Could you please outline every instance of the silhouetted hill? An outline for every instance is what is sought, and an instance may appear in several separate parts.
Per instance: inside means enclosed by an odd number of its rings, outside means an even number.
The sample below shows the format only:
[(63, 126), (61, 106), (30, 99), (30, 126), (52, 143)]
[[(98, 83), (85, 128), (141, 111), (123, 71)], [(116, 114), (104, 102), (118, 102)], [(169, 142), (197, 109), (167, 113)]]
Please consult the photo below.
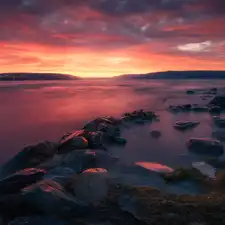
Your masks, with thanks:
[(81, 78), (78, 78), (78, 77), (66, 74), (48, 73), (4, 73), (0, 74), (0, 81), (11, 81), (16, 80), (20, 81), (31, 80), (76, 80)]
[(133, 74), (123, 75), (119, 76), (119, 78), (126, 79), (225, 79), (225, 71), (167, 71), (163, 72), (159, 72), (143, 74)]

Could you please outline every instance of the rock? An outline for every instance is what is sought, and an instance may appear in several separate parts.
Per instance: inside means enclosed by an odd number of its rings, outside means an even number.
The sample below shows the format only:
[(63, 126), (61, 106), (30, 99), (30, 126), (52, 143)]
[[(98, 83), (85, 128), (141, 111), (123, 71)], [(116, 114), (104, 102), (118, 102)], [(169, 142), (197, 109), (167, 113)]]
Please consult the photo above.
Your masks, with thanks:
[(94, 166), (96, 161), (95, 156), (91, 150), (76, 150), (78, 151), (73, 151), (69, 153), (65, 154), (56, 155), (50, 160), (40, 165), (41, 167), (46, 169), (49, 170), (55, 167), (59, 167), (61, 166), (70, 168), (74, 170), (76, 172), (74, 173), (79, 173), (88, 168), (92, 167)]
[(138, 119), (134, 121), (136, 124), (144, 124), (145, 122), (145, 121), (141, 119)]
[(192, 164), (193, 168), (194, 168), (200, 171), (203, 175), (213, 179), (216, 178), (216, 169), (210, 165), (204, 162), (195, 162), (193, 163)]
[(127, 141), (126, 139), (121, 137), (118, 137), (114, 139), (114, 142), (117, 144), (122, 145), (126, 145)]
[(71, 195), (67, 193), (61, 185), (54, 181), (49, 179), (46, 179), (23, 189), (22, 193), (23, 195), (24, 201), (32, 207), (39, 210), (39, 211), (50, 215), (54, 215), (70, 217), (74, 217), (88, 214), (89, 210), (89, 206), (83, 202), (79, 201)]
[(221, 112), (221, 108), (218, 106), (213, 106), (209, 108), (209, 113), (214, 114), (219, 114)]
[(202, 182), (206, 179), (205, 178), (201, 173), (201, 172), (194, 168), (188, 169), (182, 168), (178, 168), (172, 172), (164, 174), (161, 174), (165, 181), (168, 182), (179, 182), (187, 180), (199, 181)]
[(161, 136), (161, 132), (156, 130), (152, 130), (154, 131), (150, 131), (152, 132), (150, 133), (152, 137), (157, 139)]
[(74, 185), (74, 193), (75, 195), (78, 199), (87, 203), (97, 204), (108, 196), (108, 187), (106, 179), (108, 174), (106, 169), (100, 168), (92, 168), (85, 171), (81, 174), (79, 176), (76, 181)]
[(54, 168), (49, 171), (48, 172), (43, 178), (44, 179), (50, 179), (64, 186), (65, 184), (69, 182), (70, 177), (75, 174), (75, 170), (72, 169), (67, 167), (60, 166), (55, 168)]
[(184, 121), (178, 121), (180, 122), (176, 122), (176, 124), (174, 126), (175, 129), (181, 130), (185, 130), (196, 127), (197, 126), (201, 123), (199, 122)]
[(194, 106), (190, 109), (195, 112), (208, 112), (208, 107), (197, 105)]
[(70, 223), (68, 223), (57, 218), (57, 219), (53, 217), (43, 216), (28, 216), (24, 217), (21, 217), (17, 218), (9, 223), (9, 225), (70, 225)]
[(187, 90), (186, 93), (189, 94), (195, 94), (195, 91), (193, 90)]
[(131, 121), (142, 120), (151, 121), (157, 119), (157, 115), (153, 112), (149, 111), (145, 112), (145, 111), (141, 109), (142, 110), (136, 110), (130, 113), (124, 113), (123, 118), (126, 121)]
[(190, 112), (192, 108), (192, 105), (190, 104), (185, 104), (181, 105), (177, 105), (175, 106), (173, 105), (169, 106), (168, 110), (175, 113), (180, 112)]
[(217, 117), (212, 118), (214, 119), (214, 122), (216, 126), (223, 128), (225, 127), (225, 119), (223, 118)]
[(189, 150), (194, 152), (195, 153), (199, 154), (216, 155), (218, 156), (223, 154), (224, 151), (223, 146), (220, 141), (214, 140), (215, 139), (199, 138), (192, 138), (187, 142), (187, 146)]
[(170, 173), (174, 171), (173, 169), (165, 165), (159, 164), (161, 163), (147, 162), (135, 162), (135, 164), (151, 171), (162, 173)]
[(82, 130), (79, 131), (76, 131), (72, 133), (63, 136), (63, 137), (60, 142), (60, 144), (58, 148), (58, 154), (62, 154), (65, 153), (78, 149), (87, 149), (89, 144), (87, 139), (85, 136), (89, 135), (87, 134), (89, 133)]
[(104, 133), (100, 131), (96, 131), (98, 132), (90, 132), (88, 135), (87, 140), (88, 138), (89, 148), (92, 149), (100, 149), (107, 150), (105, 146), (104, 145)]
[(46, 172), (45, 170), (37, 169), (33, 168), (29, 168), (15, 173), (14, 174), (7, 177), (2, 180), (0, 180), (0, 195), (10, 194), (18, 192), (23, 188), (30, 185), (31, 184), (36, 182), (42, 178)]
[(2, 166), (1, 170), (1, 174), (3, 177), (13, 173), (19, 170), (25, 169), (26, 168), (37, 167), (38, 165), (52, 157), (56, 152), (57, 150), (57, 145), (54, 143), (46, 141), (47, 142), (42, 142), (36, 145), (32, 146), (28, 146), (26, 147), (14, 157), (10, 160), (4, 165)]
[(211, 106), (217, 106), (221, 108), (221, 109), (225, 109), (225, 95), (218, 95), (216, 96), (210, 101), (208, 105)]

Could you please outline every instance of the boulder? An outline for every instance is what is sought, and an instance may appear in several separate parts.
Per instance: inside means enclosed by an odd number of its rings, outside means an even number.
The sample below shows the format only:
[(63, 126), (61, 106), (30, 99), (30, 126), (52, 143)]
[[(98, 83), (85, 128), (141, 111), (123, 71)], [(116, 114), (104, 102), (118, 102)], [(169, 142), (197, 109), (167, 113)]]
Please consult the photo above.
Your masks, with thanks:
[(88, 132), (86, 132), (83, 130), (78, 130), (80, 131), (75, 131), (75, 132), (64, 135), (61, 140), (58, 149), (58, 154), (61, 154), (69, 152), (74, 150), (81, 149), (87, 149), (89, 144), (87, 139), (86, 137), (88, 136)]
[(73, 217), (80, 216), (88, 214), (89, 210), (89, 206), (83, 202), (79, 201), (74, 197), (65, 191), (65, 189), (58, 183), (50, 179), (46, 179), (23, 189), (22, 194), (25, 202), (32, 208), (38, 209), (41, 212), (45, 213), (45, 214), (62, 216), (69, 217)]
[(197, 126), (201, 123), (199, 122), (184, 121), (178, 121), (174, 126), (175, 129), (181, 130), (185, 130), (196, 127)]
[(150, 131), (152, 132), (150, 133), (152, 137), (157, 139), (161, 136), (161, 132), (156, 130), (152, 130), (154, 131)]
[(107, 181), (106, 179), (108, 174), (106, 169), (101, 168), (92, 168), (85, 171), (77, 177), (76, 181), (73, 188), (75, 196), (80, 200), (86, 202), (86, 203), (97, 204), (99, 203), (107, 197), (108, 193), (108, 188)]
[(53, 217), (45, 216), (35, 216), (35, 215), (33, 216), (19, 217), (10, 222), (9, 225), (70, 225), (70, 223), (68, 223), (65, 221), (61, 220), (57, 218), (57, 219)]
[(0, 181), (0, 195), (11, 194), (15, 193), (20, 192), (20, 190), (27, 186), (31, 185), (31, 184), (36, 182), (42, 179), (42, 178), (46, 173), (46, 171), (42, 169), (29, 168), (21, 171), (19, 171), (1, 180)]
[(217, 155), (217, 156), (222, 155), (224, 151), (223, 146), (220, 141), (214, 140), (215, 139), (205, 138), (192, 138), (187, 142), (187, 146), (189, 150), (195, 153), (199, 154), (214, 155), (214, 156)]
[(45, 179), (50, 179), (62, 185), (63, 186), (67, 183), (69, 182), (71, 176), (75, 174), (75, 170), (72, 169), (67, 167), (61, 166), (57, 167), (56, 167), (48, 171), (46, 175), (42, 178)]
[(3, 165), (1, 169), (1, 173), (2, 177), (6, 176), (20, 170), (27, 168), (33, 167), (37, 167), (38, 165), (52, 157), (56, 152), (57, 150), (57, 145), (54, 143), (46, 141), (47, 142), (42, 142), (36, 145), (26, 147), (14, 157), (5, 164)]
[(116, 137), (114, 140), (114, 143), (117, 144), (122, 145), (126, 145), (127, 141), (125, 138), (120, 137)]
[(208, 105), (211, 106), (217, 106), (221, 108), (221, 109), (225, 109), (225, 95), (218, 95), (216, 96), (210, 101)]
[(78, 151), (73, 151), (69, 153), (65, 154), (56, 155), (51, 159), (44, 163), (40, 165), (40, 167), (45, 169), (49, 170), (53, 168), (62, 166), (65, 167), (73, 169), (76, 172), (74, 173), (79, 173), (88, 168), (93, 167), (94, 164), (95, 166), (96, 160), (95, 156), (91, 150), (76, 150)]

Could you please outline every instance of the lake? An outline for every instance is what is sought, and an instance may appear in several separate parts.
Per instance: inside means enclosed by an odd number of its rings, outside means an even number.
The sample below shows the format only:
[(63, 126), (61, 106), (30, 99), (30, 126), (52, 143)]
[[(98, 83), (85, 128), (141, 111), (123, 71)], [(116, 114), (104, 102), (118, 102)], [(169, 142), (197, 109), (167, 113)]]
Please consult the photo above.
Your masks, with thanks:
[[(186, 140), (191, 137), (210, 137), (213, 129), (212, 122), (212, 116), (208, 113), (189, 113), (173, 114), (165, 109), (171, 104), (184, 103), (207, 103), (207, 100), (203, 100), (197, 95), (186, 95), (186, 89), (192, 88), (196, 89), (200, 88), (225, 87), (225, 81), (191, 80), (140, 80), (94, 79), (86, 80), (72, 81), (0, 82), (0, 102), (1, 106), (0, 115), (0, 163), (3, 164), (26, 146), (32, 144), (46, 140), (57, 141), (63, 134), (76, 129), (81, 129), (85, 123), (99, 116), (107, 115), (118, 116), (126, 112), (141, 108), (157, 112), (160, 116), (160, 122), (149, 124), (131, 126), (123, 131), (123, 136), (129, 141), (125, 147), (111, 147), (110, 151), (121, 159), (125, 163), (131, 163), (139, 161), (159, 162), (171, 167), (190, 166), (192, 162), (201, 159), (188, 153), (186, 146)], [(183, 120), (200, 121), (199, 126), (187, 132), (178, 131), (173, 128), (173, 124), (179, 120)], [(150, 135), (151, 130), (160, 130), (163, 135), (158, 139), (153, 139)]]

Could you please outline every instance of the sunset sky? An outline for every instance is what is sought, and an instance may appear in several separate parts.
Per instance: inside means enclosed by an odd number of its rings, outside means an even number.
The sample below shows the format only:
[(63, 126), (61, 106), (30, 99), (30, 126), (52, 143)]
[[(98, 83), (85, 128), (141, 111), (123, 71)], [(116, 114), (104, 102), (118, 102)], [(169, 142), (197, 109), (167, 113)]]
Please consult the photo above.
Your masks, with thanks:
[(134, 73), (141, 73), (170, 70), (225, 70), (225, 0), (0, 0), (0, 72), (53, 72), (66, 73), (86, 77), (106, 77), (123, 74)]

